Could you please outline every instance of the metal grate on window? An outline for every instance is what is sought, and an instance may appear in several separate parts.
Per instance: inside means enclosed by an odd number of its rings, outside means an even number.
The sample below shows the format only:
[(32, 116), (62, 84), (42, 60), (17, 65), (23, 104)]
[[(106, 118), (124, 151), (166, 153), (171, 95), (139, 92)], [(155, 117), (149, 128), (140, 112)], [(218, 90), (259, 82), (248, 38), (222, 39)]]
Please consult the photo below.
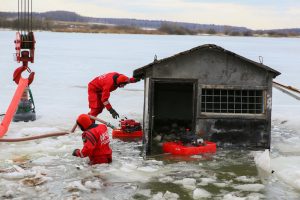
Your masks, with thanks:
[(244, 90), (222, 89), (213, 89), (203, 88), (202, 91), (201, 112), (216, 113), (234, 113), (257, 114), (263, 114), (263, 90)]

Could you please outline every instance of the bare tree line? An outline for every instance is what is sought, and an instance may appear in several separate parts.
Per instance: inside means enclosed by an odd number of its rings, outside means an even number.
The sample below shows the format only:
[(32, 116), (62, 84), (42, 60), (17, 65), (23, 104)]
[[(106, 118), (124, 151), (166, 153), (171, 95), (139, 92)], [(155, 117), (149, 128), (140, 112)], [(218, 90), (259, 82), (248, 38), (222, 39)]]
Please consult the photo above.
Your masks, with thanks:
[[(148, 30), (135, 26), (113, 26), (94, 23), (67, 21), (57, 21), (39, 17), (39, 18), (34, 17), (32, 22), (32, 26), (33, 30), (57, 31), (60, 32), (81, 32), (104, 33), (120, 33), (143, 34), (158, 34), (181, 35), (198, 35), (202, 34), (215, 35), (242, 36), (259, 36), (282, 37), (300, 37), (300, 32), (293, 32), (285, 31), (285, 32), (273, 30), (266, 31), (260, 30), (255, 30), (245, 29), (242, 31), (228, 26), (228, 29), (226, 26), (222, 31), (213, 28), (203, 29), (190, 29), (179, 25), (175, 23), (162, 23), (158, 29)], [(12, 18), (0, 17), (0, 28), (6, 28), (16, 30), (18, 30), (18, 20)]]

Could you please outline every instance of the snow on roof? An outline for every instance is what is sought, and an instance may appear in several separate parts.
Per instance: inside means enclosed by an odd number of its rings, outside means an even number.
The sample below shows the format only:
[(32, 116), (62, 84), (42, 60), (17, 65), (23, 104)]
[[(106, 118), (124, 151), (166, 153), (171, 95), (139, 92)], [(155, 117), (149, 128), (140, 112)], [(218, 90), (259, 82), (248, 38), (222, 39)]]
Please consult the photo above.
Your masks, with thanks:
[(198, 46), (186, 51), (181, 52), (169, 57), (159, 60), (155, 60), (151, 63), (140, 68), (134, 70), (133, 75), (136, 77), (140, 76), (144, 76), (144, 73), (146, 69), (153, 67), (158, 64), (163, 63), (167, 61), (171, 60), (179, 56), (188, 54), (195, 51), (207, 49), (212, 49), (217, 50), (236, 57), (247, 62), (252, 64), (258, 67), (274, 73), (274, 78), (279, 75), (281, 74), (281, 73), (261, 63), (259, 63), (249, 59), (230, 51), (223, 48), (214, 44), (207, 44), (199, 46)]

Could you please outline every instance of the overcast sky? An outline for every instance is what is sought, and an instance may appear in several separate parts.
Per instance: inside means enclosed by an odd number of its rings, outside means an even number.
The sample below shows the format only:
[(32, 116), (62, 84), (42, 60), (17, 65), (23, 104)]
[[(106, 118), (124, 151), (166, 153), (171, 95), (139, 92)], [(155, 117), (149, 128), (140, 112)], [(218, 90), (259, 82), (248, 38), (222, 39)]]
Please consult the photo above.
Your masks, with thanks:
[[(290, 28), (300, 28), (300, 0), (33, 0), (33, 12), (40, 12), (60, 10), (73, 11), (83, 16), (98, 17), (128, 18), (162, 20), (166, 20), (207, 24), (229, 25), (238, 26), (243, 26), (254, 29)], [(17, 4), (18, 0), (0, 0), (0, 11), (17, 11)]]

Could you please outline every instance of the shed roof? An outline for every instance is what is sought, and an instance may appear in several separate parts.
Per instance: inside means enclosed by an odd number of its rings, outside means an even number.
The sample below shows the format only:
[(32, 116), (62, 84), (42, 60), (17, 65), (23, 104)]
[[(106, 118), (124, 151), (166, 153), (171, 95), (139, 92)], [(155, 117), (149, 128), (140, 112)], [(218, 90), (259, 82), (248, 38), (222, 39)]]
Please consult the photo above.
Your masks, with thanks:
[(164, 58), (160, 60), (155, 60), (151, 63), (135, 70), (134, 69), (133, 75), (136, 77), (143, 77), (146, 69), (153, 67), (158, 64), (163, 63), (167, 61), (171, 60), (179, 56), (188, 54), (195, 51), (209, 49), (217, 50), (226, 54), (228, 54), (234, 56), (238, 58), (254, 65), (265, 70), (269, 71), (274, 73), (274, 78), (279, 75), (281, 74), (281, 73), (261, 63), (259, 63), (244, 57), (233, 52), (227, 50), (219, 46), (212, 44), (207, 44), (199, 46), (198, 46), (186, 51), (181, 52), (169, 57)]

